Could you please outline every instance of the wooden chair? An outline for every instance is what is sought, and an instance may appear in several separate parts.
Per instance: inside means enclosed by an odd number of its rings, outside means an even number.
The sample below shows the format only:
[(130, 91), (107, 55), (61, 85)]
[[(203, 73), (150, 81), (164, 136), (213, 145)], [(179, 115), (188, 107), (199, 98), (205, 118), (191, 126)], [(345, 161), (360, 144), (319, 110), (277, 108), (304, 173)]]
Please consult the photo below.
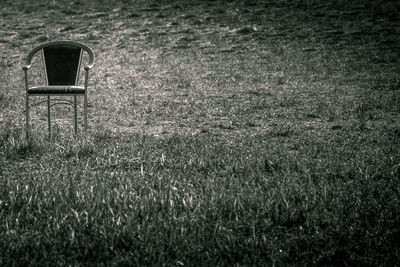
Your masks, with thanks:
[[(66, 41), (55, 41), (42, 44), (32, 50), (26, 58), (26, 65), (22, 67), (25, 74), (26, 96), (26, 138), (29, 139), (30, 131), (30, 127), (29, 123), (30, 117), (29, 113), (31, 107), (47, 102), (48, 127), (49, 139), (51, 136), (51, 123), (50, 108), (55, 105), (60, 104), (66, 104), (74, 107), (74, 125), (75, 135), (77, 132), (77, 96), (84, 96), (84, 123), (85, 131), (87, 128), (87, 93), (89, 72), (92, 68), (94, 63), (94, 52), (87, 46), (78, 42)], [(44, 69), (46, 80), (46, 85), (42, 86), (34, 86), (30, 87), (28, 84), (28, 71), (31, 67), (31, 61), (36, 53), (41, 53), (43, 58)], [(85, 73), (84, 86), (78, 86), (80, 68), (82, 57), (84, 51), (89, 55), (88, 63), (84, 68)], [(30, 105), (30, 96), (47, 96), (47, 100), (42, 101)], [(64, 96), (64, 99), (51, 99), (52, 96)], [(74, 96), (73, 102), (65, 98), (65, 96)]]

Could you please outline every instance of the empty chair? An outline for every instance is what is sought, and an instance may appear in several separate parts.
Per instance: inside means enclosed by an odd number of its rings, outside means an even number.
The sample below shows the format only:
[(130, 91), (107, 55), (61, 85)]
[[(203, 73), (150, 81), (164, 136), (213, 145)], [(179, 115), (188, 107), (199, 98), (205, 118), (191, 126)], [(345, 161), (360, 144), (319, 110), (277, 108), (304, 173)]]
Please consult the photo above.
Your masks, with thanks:
[[(29, 140), (30, 130), (30, 108), (39, 104), (47, 102), (48, 127), (49, 139), (51, 136), (51, 117), (50, 108), (55, 105), (60, 104), (66, 104), (74, 107), (74, 125), (75, 135), (77, 132), (77, 96), (85, 97), (83, 106), (84, 112), (84, 128), (87, 129), (87, 93), (89, 72), (92, 68), (94, 63), (94, 52), (87, 46), (78, 42), (66, 41), (56, 41), (42, 44), (32, 50), (26, 58), (26, 65), (22, 67), (25, 74), (26, 96), (26, 136)], [(44, 75), (46, 79), (46, 84), (42, 86), (29, 86), (28, 71), (31, 67), (31, 63), (32, 59), (37, 53), (41, 53), (43, 58), (44, 70)], [(88, 62), (84, 69), (85, 73), (84, 86), (79, 86), (78, 83), (83, 52), (88, 53)], [(47, 100), (41, 101), (30, 105), (30, 96), (47, 96)], [(70, 100), (65, 96), (74, 96), (74, 101)], [(62, 96), (65, 98), (55, 98), (51, 99), (52, 96)]]

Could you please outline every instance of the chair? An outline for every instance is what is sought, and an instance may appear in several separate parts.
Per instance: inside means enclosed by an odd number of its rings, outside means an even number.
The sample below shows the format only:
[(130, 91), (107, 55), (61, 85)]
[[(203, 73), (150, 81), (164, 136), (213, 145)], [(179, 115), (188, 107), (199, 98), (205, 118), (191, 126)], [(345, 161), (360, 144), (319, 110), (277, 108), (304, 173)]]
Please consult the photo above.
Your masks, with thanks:
[[(51, 139), (51, 125), (50, 108), (55, 105), (60, 104), (66, 104), (74, 107), (74, 126), (75, 134), (77, 134), (77, 96), (84, 96), (84, 128), (87, 129), (87, 92), (89, 71), (93, 68), (94, 60), (94, 52), (87, 46), (78, 42), (66, 41), (55, 41), (42, 44), (32, 50), (26, 58), (26, 65), (22, 67), (25, 74), (26, 96), (26, 138), (29, 139), (30, 131), (30, 127), (29, 123), (30, 117), (29, 113), (31, 107), (47, 102), (48, 129), (49, 137)], [(44, 75), (46, 78), (46, 86), (35, 86), (29, 87), (28, 82), (28, 71), (31, 67), (31, 63), (32, 59), (38, 52), (42, 54), (44, 67)], [(83, 52), (84, 50), (89, 56), (88, 63), (84, 68), (85, 73), (84, 86), (78, 86), (80, 68)], [(29, 98), (32, 96), (47, 96), (47, 100), (42, 101), (30, 105)], [(52, 96), (74, 96), (74, 102), (67, 99), (51, 99)]]

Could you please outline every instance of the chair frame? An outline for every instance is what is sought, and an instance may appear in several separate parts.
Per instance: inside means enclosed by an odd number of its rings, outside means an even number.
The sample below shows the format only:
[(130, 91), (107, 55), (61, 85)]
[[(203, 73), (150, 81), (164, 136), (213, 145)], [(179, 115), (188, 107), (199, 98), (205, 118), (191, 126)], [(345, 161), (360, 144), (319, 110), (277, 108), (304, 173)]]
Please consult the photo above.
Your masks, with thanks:
[[(84, 68), (85, 73), (84, 88), (84, 129), (87, 130), (87, 94), (89, 71), (93, 68), (95, 56), (91, 48), (81, 43), (70, 41), (54, 41), (42, 44), (33, 49), (26, 58), (25, 64), (22, 69), (23, 69), (25, 76), (26, 98), (25, 104), (26, 106), (26, 138), (29, 139), (30, 133), (30, 124), (29, 126), (30, 117), (29, 112), (31, 107), (47, 102), (47, 114), (49, 139), (51, 136), (51, 123), (50, 108), (55, 105), (60, 104), (65, 104), (74, 107), (74, 129), (76, 135), (77, 133), (77, 96), (83, 93), (78, 93), (68, 92), (76, 88), (82, 89), (76, 85), (79, 79), (79, 74), (83, 50), (87, 52), (89, 56), (89, 62)], [(49, 86), (47, 73), (46, 62), (44, 56), (44, 48), (53, 46), (55, 47), (60, 46), (70, 46), (80, 48), (80, 54), (75, 84), (74, 86)], [(59, 89), (64, 89), (63, 93), (46, 92), (44, 89), (42, 93), (30, 94), (28, 89), (31, 89), (28, 84), (28, 71), (31, 67), (32, 58), (41, 51), (43, 58), (44, 69), (46, 78), (46, 85), (42, 88), (58, 90)], [(47, 100), (42, 101), (30, 105), (29, 96), (47, 96)], [(74, 96), (74, 101), (63, 99), (51, 99), (50, 96)]]

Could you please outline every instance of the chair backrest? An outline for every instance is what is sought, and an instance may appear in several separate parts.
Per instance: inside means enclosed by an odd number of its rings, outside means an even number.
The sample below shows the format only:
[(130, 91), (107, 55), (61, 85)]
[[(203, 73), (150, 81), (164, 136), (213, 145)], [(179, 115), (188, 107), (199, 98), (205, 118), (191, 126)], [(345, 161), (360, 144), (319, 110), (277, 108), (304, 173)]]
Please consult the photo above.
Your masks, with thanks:
[(79, 47), (63, 45), (52, 45), (54, 46), (49, 46), (42, 49), (44, 61), (47, 80), (47, 85), (76, 85), (79, 78), (80, 63), (82, 55), (82, 49)]
[(88, 65), (93, 66), (94, 54), (90, 48), (80, 43), (69, 41), (56, 41), (54, 42), (44, 43), (31, 51), (26, 60), (27, 65), (30, 65), (32, 59), (35, 54), (40, 51), (42, 52), (45, 72), (46, 80), (48, 86), (67, 85), (77, 85), (79, 78), (79, 74), (83, 50), (87, 52), (89, 56), (89, 61)]

